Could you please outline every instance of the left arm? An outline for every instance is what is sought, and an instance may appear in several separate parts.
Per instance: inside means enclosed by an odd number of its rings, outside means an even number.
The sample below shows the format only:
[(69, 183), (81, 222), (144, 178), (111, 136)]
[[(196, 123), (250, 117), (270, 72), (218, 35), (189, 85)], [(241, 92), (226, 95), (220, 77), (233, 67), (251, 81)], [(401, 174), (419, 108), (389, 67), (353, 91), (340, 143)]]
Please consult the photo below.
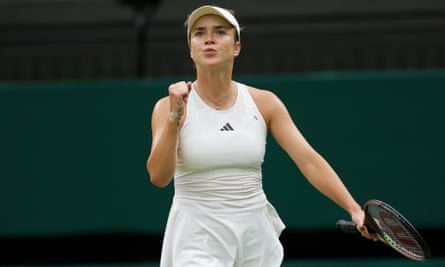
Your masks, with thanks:
[(312, 147), (297, 128), (285, 106), (279, 98), (271, 92), (266, 91), (254, 90), (253, 96), (260, 110), (264, 117), (269, 129), (277, 142), (283, 148), (306, 178), (314, 187), (349, 213), (353, 221), (358, 225), (363, 236), (371, 238), (367, 232), (364, 223), (364, 213), (360, 205), (354, 199), (337, 174), (325, 159), (316, 151)]

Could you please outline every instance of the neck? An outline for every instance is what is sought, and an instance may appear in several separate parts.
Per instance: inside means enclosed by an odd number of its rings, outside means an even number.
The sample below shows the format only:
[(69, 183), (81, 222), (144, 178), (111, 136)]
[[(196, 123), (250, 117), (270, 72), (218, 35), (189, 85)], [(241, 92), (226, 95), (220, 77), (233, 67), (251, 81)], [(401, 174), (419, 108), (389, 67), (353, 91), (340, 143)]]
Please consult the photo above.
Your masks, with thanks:
[(196, 84), (198, 88), (202, 88), (203, 92), (199, 92), (210, 98), (215, 99), (222, 98), (220, 97), (225, 96), (230, 89), (232, 85), (232, 76), (231, 71), (225, 72), (212, 72), (206, 71), (208, 72), (198, 72), (197, 77)]
[(196, 91), (205, 102), (210, 106), (218, 110), (223, 109), (231, 105), (234, 98), (234, 92), (233, 88), (235, 87), (231, 79), (231, 75), (223, 75), (220, 73), (216, 75), (198, 75), (195, 85)]

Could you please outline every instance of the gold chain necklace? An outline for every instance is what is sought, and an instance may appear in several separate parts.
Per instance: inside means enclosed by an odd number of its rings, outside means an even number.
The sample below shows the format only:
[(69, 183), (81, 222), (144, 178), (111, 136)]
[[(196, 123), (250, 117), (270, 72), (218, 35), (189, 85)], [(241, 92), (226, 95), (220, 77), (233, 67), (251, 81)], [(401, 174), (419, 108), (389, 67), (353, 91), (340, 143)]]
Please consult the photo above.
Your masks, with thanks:
[(204, 96), (205, 98), (214, 104), (216, 110), (220, 110), (223, 104), (226, 103), (226, 102), (230, 95), (232, 91), (232, 83), (229, 89), (229, 90), (226, 95), (225, 95), (220, 99), (217, 101), (214, 100), (206, 96)]

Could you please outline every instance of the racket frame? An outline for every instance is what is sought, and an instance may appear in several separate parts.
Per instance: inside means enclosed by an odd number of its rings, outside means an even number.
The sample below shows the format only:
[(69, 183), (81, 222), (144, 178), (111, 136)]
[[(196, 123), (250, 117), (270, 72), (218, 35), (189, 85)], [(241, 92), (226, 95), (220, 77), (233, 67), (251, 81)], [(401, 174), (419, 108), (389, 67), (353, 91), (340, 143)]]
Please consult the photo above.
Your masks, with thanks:
[[(371, 230), (375, 232), (378, 238), (384, 243), (410, 259), (417, 261), (425, 261), (430, 255), (430, 251), (426, 243), (422, 237), (413, 225), (402, 215), (395, 209), (388, 204), (379, 200), (373, 199), (367, 201), (364, 206), (365, 215), (366, 221), (366, 225), (371, 228)], [(377, 206), (381, 209), (385, 210), (389, 214), (394, 217), (409, 231), (416, 241), (422, 251), (424, 255), (418, 255), (406, 249), (402, 246), (397, 245), (398, 242), (394, 241), (393, 238), (384, 231), (377, 221), (373, 219), (373, 217), (370, 213), (369, 208), (372, 206)]]
[[(411, 223), (395, 209), (388, 204), (382, 201), (373, 199), (367, 201), (364, 205), (365, 219), (365, 223), (370, 233), (375, 235), (378, 239), (386, 245), (392, 248), (409, 259), (416, 261), (426, 261), (430, 256), (430, 251), (426, 243), (419, 233)], [(422, 249), (423, 255), (412, 252), (402, 247), (387, 234), (382, 228), (379, 221), (373, 217), (369, 210), (371, 206), (376, 206), (387, 213), (391, 217), (395, 219), (405, 227), (411, 234), (416, 242), (416, 247), (418, 244), (420, 251)], [(356, 224), (352, 221), (338, 220), (336, 226), (338, 231), (345, 233), (360, 233)], [(399, 240), (401, 244), (404, 241)]]

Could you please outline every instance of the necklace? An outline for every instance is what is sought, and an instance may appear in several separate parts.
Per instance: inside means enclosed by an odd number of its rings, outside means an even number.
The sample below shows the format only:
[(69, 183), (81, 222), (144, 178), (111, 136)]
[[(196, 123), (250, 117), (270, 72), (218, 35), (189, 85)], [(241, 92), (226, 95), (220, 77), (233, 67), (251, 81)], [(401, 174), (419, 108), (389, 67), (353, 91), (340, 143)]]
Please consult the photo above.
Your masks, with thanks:
[(232, 83), (227, 93), (222, 97), (218, 100), (216, 101), (204, 95), (204, 98), (211, 102), (212, 102), (215, 107), (216, 110), (221, 110), (222, 105), (226, 103), (232, 91)]

